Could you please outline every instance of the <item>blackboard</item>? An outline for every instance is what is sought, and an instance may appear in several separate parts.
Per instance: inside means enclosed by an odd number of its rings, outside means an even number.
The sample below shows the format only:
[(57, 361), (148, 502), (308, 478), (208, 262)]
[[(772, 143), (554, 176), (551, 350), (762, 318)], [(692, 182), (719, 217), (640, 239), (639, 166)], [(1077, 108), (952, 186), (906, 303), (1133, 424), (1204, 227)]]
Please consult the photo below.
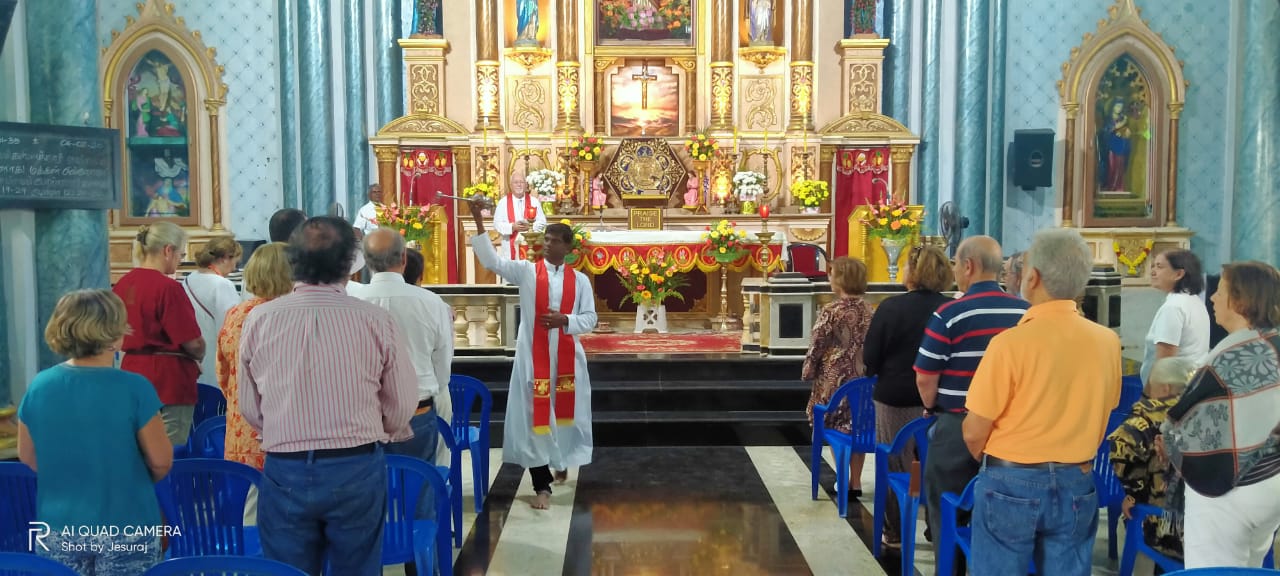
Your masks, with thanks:
[(119, 209), (121, 205), (121, 184), (119, 178), (119, 135), (117, 130), (81, 127), (0, 122), (0, 209), (38, 209), (61, 208), (88, 209)]

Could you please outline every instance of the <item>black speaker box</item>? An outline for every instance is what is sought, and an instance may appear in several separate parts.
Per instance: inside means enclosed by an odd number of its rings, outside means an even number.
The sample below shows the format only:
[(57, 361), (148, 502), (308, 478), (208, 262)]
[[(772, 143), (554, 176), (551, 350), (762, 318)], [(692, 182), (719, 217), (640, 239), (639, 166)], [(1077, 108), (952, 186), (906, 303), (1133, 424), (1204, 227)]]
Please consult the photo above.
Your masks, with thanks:
[(1026, 190), (1052, 186), (1055, 132), (1049, 129), (1015, 130), (1011, 148), (1010, 171), (1013, 184)]

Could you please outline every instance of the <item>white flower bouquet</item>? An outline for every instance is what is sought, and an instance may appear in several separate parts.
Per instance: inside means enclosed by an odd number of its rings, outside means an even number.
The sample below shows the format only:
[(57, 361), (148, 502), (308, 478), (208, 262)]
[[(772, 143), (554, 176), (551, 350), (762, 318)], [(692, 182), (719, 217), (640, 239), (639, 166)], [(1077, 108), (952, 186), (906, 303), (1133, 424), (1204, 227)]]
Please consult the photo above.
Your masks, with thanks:
[(765, 176), (759, 172), (751, 171), (742, 171), (734, 174), (733, 179), (733, 183), (735, 191), (739, 199), (744, 202), (756, 202), (765, 192)]
[(530, 192), (541, 201), (554, 201), (557, 196), (557, 192), (565, 183), (565, 176), (559, 172), (547, 169), (540, 169), (529, 173), (526, 177), (526, 183), (528, 184)]

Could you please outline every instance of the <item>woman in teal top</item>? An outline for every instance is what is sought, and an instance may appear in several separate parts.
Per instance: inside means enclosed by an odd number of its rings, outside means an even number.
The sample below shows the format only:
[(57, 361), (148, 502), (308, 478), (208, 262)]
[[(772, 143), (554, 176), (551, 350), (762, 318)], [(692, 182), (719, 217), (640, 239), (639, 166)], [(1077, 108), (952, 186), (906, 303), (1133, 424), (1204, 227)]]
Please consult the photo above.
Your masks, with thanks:
[(114, 355), (129, 329), (125, 304), (110, 290), (81, 290), (60, 298), (44, 334), (51, 350), (71, 359), (39, 373), (30, 385), (19, 408), (19, 459), (37, 472), (36, 519), (48, 525), (49, 535), (33, 540), (34, 551), (68, 565), (83, 575), (138, 575), (162, 559), (159, 536), (163, 531), (153, 483), (166, 476), (172, 464), (172, 449), (159, 414), (161, 402), (147, 378), (113, 368)]

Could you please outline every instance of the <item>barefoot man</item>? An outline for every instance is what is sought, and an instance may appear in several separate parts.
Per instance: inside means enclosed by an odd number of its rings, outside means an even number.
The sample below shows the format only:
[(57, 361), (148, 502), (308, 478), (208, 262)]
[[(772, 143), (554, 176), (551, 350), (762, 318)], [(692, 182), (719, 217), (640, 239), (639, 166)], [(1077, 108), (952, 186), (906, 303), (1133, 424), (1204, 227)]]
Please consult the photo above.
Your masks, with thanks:
[(549, 506), (553, 477), (551, 469), (563, 471), (590, 463), (592, 454), (591, 404), (590, 385), (585, 354), (577, 335), (590, 332), (596, 325), (597, 318), (591, 286), (585, 275), (564, 265), (564, 259), (572, 244), (572, 228), (557, 222), (546, 227), (542, 259), (536, 263), (501, 258), (485, 233), (481, 204), (470, 203), (478, 234), (471, 238), (471, 245), (481, 265), (519, 288), (521, 315), (504, 429), (503, 461), (529, 468), (535, 494), (533, 508), (545, 509)]

